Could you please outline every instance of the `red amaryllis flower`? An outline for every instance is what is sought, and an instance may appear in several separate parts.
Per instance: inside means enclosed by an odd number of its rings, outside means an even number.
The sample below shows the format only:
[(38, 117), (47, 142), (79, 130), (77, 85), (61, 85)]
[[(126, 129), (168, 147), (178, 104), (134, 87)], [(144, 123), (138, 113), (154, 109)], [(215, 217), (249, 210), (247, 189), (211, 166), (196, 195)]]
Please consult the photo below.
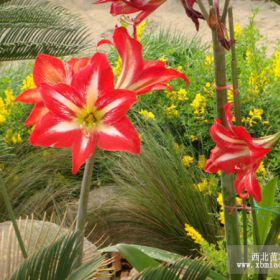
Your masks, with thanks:
[(99, 0), (92, 3), (95, 4), (99, 4), (107, 2), (112, 2), (111, 6), (111, 10), (110, 13), (114, 16), (124, 14), (129, 14), (137, 12), (140, 12), (136, 17), (133, 22), (133, 25), (136, 26), (142, 22), (144, 20), (155, 10), (167, 0)]
[(66, 63), (57, 58), (47, 55), (41, 54), (37, 56), (35, 61), (35, 65), (33, 69), (33, 76), (34, 82), (37, 87), (32, 89), (28, 89), (22, 92), (14, 101), (22, 101), (20, 102), (35, 104), (29, 116), (25, 122), (25, 126), (36, 125), (39, 121), (42, 116), (48, 112), (48, 110), (44, 104), (43, 100), (39, 92), (39, 88), (41, 83), (46, 83), (52, 85), (56, 84), (60, 82), (70, 84), (72, 78), (74, 74), (87, 65), (89, 61), (88, 57), (79, 58), (75, 58), (71, 59)]
[(193, 6), (195, 2), (196, 4), (196, 0), (181, 0), (181, 2), (185, 10), (188, 17), (195, 23), (196, 29), (198, 32), (199, 28), (199, 23), (198, 19), (204, 19), (204, 16), (199, 12), (193, 9)]
[(137, 95), (146, 93), (152, 90), (157, 90), (167, 88), (171, 88), (164, 83), (176, 78), (183, 78), (189, 85), (189, 80), (186, 75), (172, 68), (167, 69), (164, 61), (144, 61), (142, 55), (142, 45), (136, 40), (132, 38), (124, 27), (117, 27), (114, 32), (113, 36), (114, 44), (108, 40), (101, 40), (98, 44), (98, 46), (107, 43), (115, 46), (122, 60), (122, 65), (121, 72), (116, 85), (116, 88), (123, 89), (127, 89), (135, 91)]
[[(226, 120), (228, 129), (221, 125), (221, 120), (216, 120), (214, 124), (210, 129), (210, 133), (216, 146), (211, 152), (210, 159), (207, 160), (204, 171), (212, 173), (222, 170), (230, 174), (237, 172), (236, 179), (234, 185), (236, 191), (242, 199), (247, 197), (248, 194), (252, 195), (257, 202), (261, 202), (261, 189), (259, 184), (255, 177), (254, 173), (257, 169), (265, 155), (270, 151), (270, 147), (274, 145), (280, 138), (280, 133), (265, 137), (259, 138), (252, 138), (248, 132), (242, 126), (232, 127), (232, 123), (231, 104), (227, 104), (225, 107)], [(246, 189), (247, 193), (243, 193)]]
[(73, 76), (70, 85), (63, 83), (52, 85), (45, 83), (41, 83), (39, 90), (42, 98), (49, 112), (42, 117), (39, 123), (34, 129), (30, 138), (30, 143), (35, 146), (72, 147), (73, 163), (72, 173), (75, 174), (83, 163), (85, 162), (94, 151), (96, 145), (101, 148), (107, 150), (114, 151), (118, 150), (130, 152), (136, 154), (140, 152), (140, 141), (137, 133), (130, 121), (125, 115), (128, 109), (137, 101), (136, 94), (132, 91), (120, 89), (114, 89), (114, 76), (111, 67), (105, 54), (97, 53), (92, 57), (92, 63), (79, 71)]

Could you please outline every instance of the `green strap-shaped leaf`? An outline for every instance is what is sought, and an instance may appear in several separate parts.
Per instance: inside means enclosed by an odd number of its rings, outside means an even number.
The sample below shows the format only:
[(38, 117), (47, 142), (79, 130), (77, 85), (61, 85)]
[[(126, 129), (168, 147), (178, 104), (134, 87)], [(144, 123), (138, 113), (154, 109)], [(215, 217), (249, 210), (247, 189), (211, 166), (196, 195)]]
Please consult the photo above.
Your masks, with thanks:
[[(258, 206), (265, 208), (268, 207), (272, 207), (274, 203), (275, 192), (277, 184), (278, 177), (275, 177), (266, 184), (262, 191), (262, 202), (258, 203)], [(261, 215), (257, 215), (257, 220), (259, 231), (260, 241), (261, 245), (264, 245), (269, 229), (270, 225), (272, 212), (260, 209), (259, 211)]]
[(135, 269), (139, 272), (143, 271), (145, 269), (151, 267), (158, 267), (160, 264), (152, 258), (135, 247), (127, 244), (118, 244), (116, 246), (119, 251)]
[[(169, 262), (172, 264), (179, 259), (184, 257), (183, 256), (175, 253), (169, 252), (164, 250), (146, 246), (134, 245), (127, 245), (127, 246), (131, 247), (135, 247), (143, 253), (156, 260), (165, 262)], [(211, 270), (208, 275), (209, 280), (210, 279), (217, 280), (226, 280), (226, 278), (216, 272), (212, 270)], [(120, 252), (119, 247), (119, 245), (115, 245), (117, 246), (111, 246), (105, 249), (100, 250), (100, 251), (105, 252)], [(192, 259), (186, 259), (184, 268), (187, 269), (189, 265), (191, 265), (193, 261)], [(125, 245), (127, 244), (119, 244), (121, 245)], [(148, 266), (147, 264), (146, 269)], [(132, 255), (132, 250), (131, 253)], [(125, 257), (123, 254), (122, 255)]]

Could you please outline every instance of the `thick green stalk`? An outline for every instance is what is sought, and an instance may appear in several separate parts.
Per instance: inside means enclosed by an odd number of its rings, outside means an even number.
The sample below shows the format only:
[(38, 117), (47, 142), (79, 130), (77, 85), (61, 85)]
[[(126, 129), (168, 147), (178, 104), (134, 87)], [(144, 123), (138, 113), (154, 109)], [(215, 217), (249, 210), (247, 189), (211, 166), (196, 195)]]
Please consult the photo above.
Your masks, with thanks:
[[(232, 76), (233, 90), (238, 90), (238, 81), (237, 68), (237, 64), (235, 48), (235, 44), (232, 44), (231, 49), (232, 58), (231, 63)], [(247, 263), (248, 258), (247, 241), (247, 210), (243, 208), (242, 212), (243, 230), (243, 234), (244, 256), (244, 263)], [(240, 99), (240, 95), (238, 91), (234, 94), (234, 97), (235, 120), (237, 126), (241, 126), (242, 124), (241, 120)], [(232, 8), (231, 6), (228, 10), (229, 23), (230, 31), (230, 39), (233, 40), (235, 39), (234, 32), (234, 25)], [(241, 203), (246, 204), (246, 199), (243, 199)]]
[(77, 220), (76, 225), (76, 229), (82, 232), (83, 238), (81, 239), (82, 241), (79, 247), (79, 257), (77, 261), (77, 267), (81, 266), (82, 262), (83, 254), (83, 247), (84, 233), (86, 218), (87, 212), (88, 200), (90, 188), (92, 177), (93, 165), (94, 167), (96, 148), (95, 150), (91, 156), (87, 159), (85, 166), (82, 184), (78, 209)]
[(25, 248), (20, 232), (17, 224), (16, 221), (8, 195), (5, 187), (4, 184), (1, 174), (0, 175), (0, 184), (4, 199), (12, 222), (18, 241), (22, 254), (25, 260), (27, 258), (27, 254)]
[[(213, 51), (214, 55), (215, 82), (217, 87), (226, 87), (226, 74), (225, 59), (225, 55), (217, 39), (217, 34), (216, 30), (212, 30)], [(225, 229), (226, 241), (227, 245), (240, 245), (239, 227), (237, 210), (235, 208), (231, 215), (230, 213), (230, 209), (224, 207), (225, 223)], [(235, 192), (233, 185), (233, 176), (224, 172), (221, 172), (221, 186), (223, 198), (223, 204), (227, 206), (234, 206), (236, 201)], [(227, 102), (227, 89), (216, 89), (216, 95), (217, 117), (221, 120), (223, 125), (226, 126), (224, 106)], [(241, 274), (232, 274), (233, 265), (237, 263), (242, 261), (240, 246), (236, 246), (235, 250), (228, 251), (229, 271), (231, 280), (241, 280)]]
[(221, 18), (221, 22), (224, 24), (225, 24), (227, 15), (228, 9), (230, 2), (230, 0), (225, 0), (225, 2)]
[(208, 14), (207, 10), (206, 10), (204, 5), (203, 4), (201, 0), (196, 0), (197, 4), (198, 4), (203, 15), (206, 21), (208, 20)]

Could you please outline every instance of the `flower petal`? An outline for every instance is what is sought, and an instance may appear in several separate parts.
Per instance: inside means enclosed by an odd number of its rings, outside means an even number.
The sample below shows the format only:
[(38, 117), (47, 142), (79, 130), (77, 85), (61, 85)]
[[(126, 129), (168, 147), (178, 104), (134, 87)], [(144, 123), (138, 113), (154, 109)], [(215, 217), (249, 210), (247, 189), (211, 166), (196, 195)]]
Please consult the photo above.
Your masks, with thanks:
[[(127, 89), (132, 90), (137, 92), (137, 94), (143, 94), (148, 92), (154, 89), (157, 89), (158, 84), (160, 89), (162, 89), (162, 84), (176, 78), (180, 78), (184, 79), (187, 84), (189, 85), (190, 81), (189, 80), (184, 73), (182, 73), (172, 68), (168, 69), (164, 67), (159, 67), (155, 66), (144, 70), (135, 80), (126, 87)], [(166, 87), (168, 87), (167, 84)]]
[(87, 66), (90, 60), (90, 58), (88, 57), (84, 57), (80, 58), (73, 58), (68, 61), (67, 60), (67, 64), (68, 64), (72, 67), (73, 71), (73, 73), (75, 73), (79, 71), (86, 66)]
[(33, 104), (35, 104), (43, 101), (40, 93), (37, 87), (32, 89), (28, 89), (24, 91), (18, 96), (15, 98), (14, 102), (20, 101), (21, 102)]
[(101, 148), (105, 150), (116, 151), (125, 151), (137, 154), (140, 152), (140, 140), (136, 130), (135, 129), (128, 118), (125, 116), (119, 121), (111, 126), (99, 125), (96, 127), (98, 134), (98, 138), (97, 145)]
[(69, 84), (70, 84), (73, 75), (73, 71), (71, 66), (69, 64), (65, 63), (59, 59), (48, 55), (40, 54), (39, 54), (36, 59), (35, 61), (35, 65), (33, 69), (33, 75), (34, 83), (39, 87), (42, 82), (53, 85), (62, 82)]
[(91, 155), (94, 152), (97, 140), (97, 136), (96, 133), (91, 137), (85, 137), (82, 131), (77, 131), (77, 134), (73, 143), (72, 152), (72, 174), (76, 174), (82, 164), (86, 162), (86, 161)]
[(95, 116), (99, 119), (101, 119), (103, 125), (110, 125), (118, 121), (125, 116), (126, 113), (133, 104), (137, 102), (136, 93), (132, 91), (119, 89), (117, 90), (113, 90), (106, 93), (103, 97), (98, 99), (95, 104), (96, 111)]
[(60, 118), (55, 117), (52, 113), (48, 112), (48, 113), (44, 115), (41, 119), (39, 123), (34, 129), (31, 135), (29, 140), (30, 144), (37, 146), (42, 146), (46, 147), (50, 146), (55, 147), (68, 147), (72, 146), (74, 140), (77, 134), (80, 129), (79, 123), (62, 121)]
[(142, 71), (144, 63), (142, 56), (142, 45), (136, 40), (131, 37), (128, 33), (126, 28), (122, 27), (119, 27), (114, 30), (113, 39), (115, 43), (115, 46), (122, 60), (122, 66), (120, 75), (116, 85), (116, 89), (117, 88), (129, 89), (128, 86), (135, 81)]
[[(237, 173), (236, 179), (234, 185), (236, 191), (242, 199), (246, 198), (249, 194), (253, 196), (254, 199), (258, 202), (262, 201), (261, 193), (261, 189), (259, 184), (252, 170), (248, 169), (248, 170), (241, 171)], [(246, 189), (248, 193), (243, 193)]]
[(69, 85), (63, 83), (59, 83), (53, 86), (48, 84), (42, 83), (39, 89), (40, 92), (44, 101), (45, 105), (49, 110), (53, 114), (62, 119), (67, 121), (71, 121), (75, 116), (84, 114), (84, 109), (85, 105), (83, 98), (79, 92), (74, 88)]
[(114, 89), (114, 76), (106, 54), (97, 52), (91, 59), (91, 64), (82, 69), (74, 75), (71, 84), (78, 92), (82, 94), (86, 104), (89, 111), (93, 111), (93, 106), (97, 99), (102, 97), (106, 92)]
[(46, 114), (46, 113), (50, 111), (45, 107), (45, 105), (43, 101), (36, 103), (32, 110), (30, 114), (26, 120), (24, 124), (24, 126), (30, 126), (37, 125), (39, 122), (42, 116)]

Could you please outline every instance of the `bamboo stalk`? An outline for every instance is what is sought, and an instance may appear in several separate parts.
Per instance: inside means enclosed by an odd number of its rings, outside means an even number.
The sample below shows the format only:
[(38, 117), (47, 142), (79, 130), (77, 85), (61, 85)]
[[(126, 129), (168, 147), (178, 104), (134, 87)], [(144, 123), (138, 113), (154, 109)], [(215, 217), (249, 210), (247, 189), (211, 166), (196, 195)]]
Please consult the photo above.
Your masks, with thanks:
[[(226, 74), (225, 59), (225, 55), (222, 50), (217, 38), (217, 33), (214, 28), (212, 31), (213, 50), (214, 58), (215, 82), (217, 87), (226, 87)], [(231, 215), (230, 213), (230, 209), (224, 207), (225, 223), (225, 230), (226, 242), (227, 246), (230, 245), (240, 245), (239, 227), (237, 210), (235, 208)], [(233, 185), (233, 176), (222, 171), (221, 174), (221, 186), (223, 198), (223, 204), (229, 206), (235, 205), (236, 198), (235, 197), (235, 191)], [(220, 90), (216, 89), (216, 103), (217, 117), (221, 120), (223, 125), (226, 126), (225, 114), (224, 110), (224, 106), (227, 102), (227, 90), (225, 89)], [(229, 271), (231, 280), (240, 280), (242, 275), (238, 274), (233, 274), (233, 269), (234, 265), (242, 260), (241, 251), (240, 247), (236, 246), (235, 250), (228, 250)]]
[[(235, 44), (232, 44), (231, 49), (232, 58), (231, 62), (232, 76), (233, 90), (237, 91), (234, 95), (234, 101), (235, 117), (237, 127), (242, 125), (241, 119), (240, 100), (240, 95), (238, 89), (238, 81), (237, 68), (237, 64), (235, 48)], [(248, 258), (247, 241), (247, 210), (243, 208), (242, 212), (243, 232), (244, 257), (244, 263), (247, 263)], [(234, 25), (232, 8), (231, 6), (228, 10), (229, 21), (230, 33), (230, 39), (233, 40), (235, 39), (234, 32)], [(246, 199), (243, 199), (241, 203), (246, 204)]]

